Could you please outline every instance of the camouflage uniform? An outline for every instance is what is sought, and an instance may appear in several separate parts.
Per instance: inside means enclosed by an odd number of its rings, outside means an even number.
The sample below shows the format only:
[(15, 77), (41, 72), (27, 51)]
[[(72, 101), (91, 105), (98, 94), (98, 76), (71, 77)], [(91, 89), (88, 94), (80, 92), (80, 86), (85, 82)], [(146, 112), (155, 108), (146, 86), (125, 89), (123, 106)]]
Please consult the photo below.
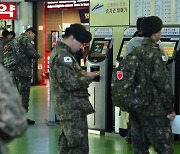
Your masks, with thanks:
[(24, 33), (20, 35), (19, 38), (17, 38), (20, 44), (20, 51), (22, 54), (22, 55), (18, 64), (17, 65), (16, 71), (12, 73), (14, 77), (18, 90), (22, 98), (22, 101), (23, 105), (27, 112), (28, 112), (29, 101), (30, 91), (31, 82), (32, 74), (32, 59), (36, 60), (41, 57), (40, 56), (35, 49), (34, 44), (34, 43), (30, 38), (26, 37), (28, 36)]
[(87, 115), (93, 113), (94, 111), (88, 99), (89, 95), (87, 91), (88, 86), (91, 82), (91, 79), (81, 73), (82, 70), (78, 63), (75, 59), (70, 48), (62, 42), (58, 42), (58, 43), (52, 52), (50, 60), (50, 76), (51, 94), (54, 105), (57, 118), (60, 120), (60, 125), (59, 148), (59, 154), (88, 154), (89, 150), (88, 141), (88, 132), (87, 119)]
[(9, 40), (6, 38), (1, 38), (0, 41), (0, 62), (2, 65), (4, 61), (3, 56), (4, 45), (10, 41), (11, 40)]
[[(132, 120), (131, 124), (132, 138), (134, 150), (134, 154), (143, 154), (146, 148), (143, 146), (145, 141), (149, 140), (157, 152), (161, 154), (173, 154), (173, 149), (172, 134), (169, 120), (166, 116), (174, 112), (173, 105), (173, 98), (172, 88), (169, 79), (169, 75), (168, 71), (166, 67), (166, 58), (164, 54), (153, 40), (149, 38), (145, 38), (142, 42), (141, 46), (138, 47), (138, 50), (134, 50), (130, 55), (134, 54), (142, 61), (143, 65), (143, 70), (137, 74), (138, 78), (137, 79), (137, 88), (135, 89), (135, 93), (139, 94), (138, 96), (141, 101), (145, 103), (144, 108), (136, 113), (132, 113)], [(144, 79), (142, 74), (147, 75)]]
[(23, 134), (27, 127), (27, 124), (25, 112), (22, 106), (21, 107), (20, 99), (19, 95), (16, 89), (13, 85), (12, 79), (9, 74), (0, 63), (0, 154), (6, 154), (8, 153), (7, 149), (6, 144), (14, 139), (14, 138), (19, 136)]

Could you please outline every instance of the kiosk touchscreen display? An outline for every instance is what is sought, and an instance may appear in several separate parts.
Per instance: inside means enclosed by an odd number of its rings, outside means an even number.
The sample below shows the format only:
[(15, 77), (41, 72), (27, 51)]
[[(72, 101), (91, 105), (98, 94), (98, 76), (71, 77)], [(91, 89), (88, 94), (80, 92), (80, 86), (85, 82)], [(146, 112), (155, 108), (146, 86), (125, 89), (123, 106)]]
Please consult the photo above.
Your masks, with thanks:
[(107, 56), (111, 50), (110, 48), (112, 48), (112, 38), (94, 38), (93, 43), (92, 43), (90, 51), (88, 56), (88, 60), (95, 62), (100, 62), (104, 60)]
[(91, 57), (98, 57), (105, 56), (106, 55), (108, 51), (108, 47), (110, 42), (109, 40), (94, 40), (93, 45), (92, 43), (91, 53)]
[(88, 56), (88, 60), (95, 62), (100, 62), (104, 60), (110, 52), (112, 47), (111, 44), (112, 46), (112, 38), (94, 38), (93, 43), (92, 43), (90, 51)]
[(173, 42), (167, 42), (169, 41), (165, 42), (166, 41), (163, 42), (162, 40), (162, 43), (164, 50), (168, 55), (168, 58), (171, 59), (174, 57), (175, 52), (176, 42), (175, 41)]
[(126, 46), (128, 42), (131, 38), (123, 38), (122, 42), (120, 46), (119, 52), (117, 56), (117, 61), (121, 61), (122, 58), (123, 60), (123, 56), (126, 49)]
[(121, 52), (119, 56), (121, 57), (119, 58), (122, 58), (126, 49), (126, 44), (127, 46), (128, 41), (123, 41), (123, 46), (122, 44)]

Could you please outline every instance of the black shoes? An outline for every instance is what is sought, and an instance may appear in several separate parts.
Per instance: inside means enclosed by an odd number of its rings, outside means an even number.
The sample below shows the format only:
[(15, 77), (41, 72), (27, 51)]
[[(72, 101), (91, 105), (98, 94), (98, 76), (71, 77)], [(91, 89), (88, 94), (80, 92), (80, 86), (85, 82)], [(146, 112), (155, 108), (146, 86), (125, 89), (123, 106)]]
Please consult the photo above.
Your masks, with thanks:
[(35, 123), (35, 121), (27, 118), (27, 123), (30, 125), (34, 125)]

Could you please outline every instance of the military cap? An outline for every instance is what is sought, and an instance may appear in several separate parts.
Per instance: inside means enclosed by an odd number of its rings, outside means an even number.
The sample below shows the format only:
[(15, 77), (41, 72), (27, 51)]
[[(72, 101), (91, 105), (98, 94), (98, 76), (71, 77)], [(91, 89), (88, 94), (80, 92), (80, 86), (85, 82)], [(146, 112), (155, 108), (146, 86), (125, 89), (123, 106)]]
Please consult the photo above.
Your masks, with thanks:
[(71, 24), (69, 28), (70, 32), (74, 37), (76, 40), (82, 43), (87, 43), (91, 41), (92, 37), (91, 33), (85, 29), (85, 27), (83, 25), (75, 23), (76, 24)]
[(145, 18), (144, 18), (141, 23), (141, 30), (143, 33), (144, 34), (153, 34), (158, 32), (161, 31), (162, 27), (163, 27), (163, 23), (161, 19), (159, 17), (155, 16), (150, 16)]

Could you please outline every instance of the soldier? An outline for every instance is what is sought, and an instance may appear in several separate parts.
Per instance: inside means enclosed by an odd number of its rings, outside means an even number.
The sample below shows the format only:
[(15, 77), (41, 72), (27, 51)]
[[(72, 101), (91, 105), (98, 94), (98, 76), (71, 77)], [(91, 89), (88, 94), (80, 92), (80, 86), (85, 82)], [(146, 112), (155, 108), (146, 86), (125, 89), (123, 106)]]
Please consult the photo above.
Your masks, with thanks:
[(66, 28), (64, 39), (55, 46), (52, 52), (50, 60), (50, 81), (52, 98), (55, 108), (56, 116), (60, 122), (59, 150), (59, 154), (66, 154), (70, 153), (79, 154), (89, 154), (88, 136), (87, 115), (93, 113), (94, 110), (88, 99), (89, 95), (87, 89), (89, 85), (95, 77), (99, 75), (98, 72), (86, 72), (82, 70), (78, 63), (73, 55), (81, 49), (82, 43), (88, 43), (91, 39), (91, 33), (87, 31), (81, 24), (71, 24), (70, 28)]
[[(142, 60), (144, 69), (144, 73), (146, 77), (146, 81), (143, 79), (141, 79), (142, 74), (137, 77), (137, 83), (138, 85), (135, 91), (136, 92), (142, 93), (146, 92), (147, 98), (139, 98), (142, 102), (146, 102), (146, 107), (141, 111), (137, 111), (136, 113), (132, 113), (131, 122), (131, 128), (132, 134), (131, 134), (134, 151), (134, 154), (143, 154), (146, 147), (142, 144), (148, 140), (149, 143), (151, 143), (157, 153), (162, 154), (173, 154), (173, 147), (172, 134), (170, 125), (170, 121), (174, 120), (175, 114), (173, 104), (174, 99), (170, 82), (169, 78), (169, 74), (166, 65), (166, 58), (162, 50), (160, 50), (156, 43), (160, 39), (161, 35), (161, 31), (163, 24), (160, 18), (156, 16), (151, 16), (144, 19), (141, 24), (141, 29), (143, 33), (144, 38), (141, 44), (138, 48), (140, 53), (138, 58)], [(146, 83), (145, 89), (139, 92), (139, 88), (144, 87), (143, 83)], [(139, 96), (141, 97), (141, 93)]]
[[(16, 70), (12, 73), (16, 83), (17, 87), (18, 90), (22, 98), (22, 103), (26, 111), (28, 112), (29, 103), (30, 91), (31, 82), (32, 74), (32, 60), (36, 60), (40, 58), (40, 56), (35, 49), (34, 42), (35, 41), (33, 41), (37, 32), (34, 28), (31, 27), (26, 30), (24, 34), (23, 32), (17, 39), (19, 41), (20, 49), (21, 55), (22, 53), (21, 59), (18, 63), (16, 67)], [(27, 119), (28, 123), (33, 125), (34, 123), (35, 125), (35, 121), (30, 119)]]
[[(126, 49), (124, 53), (123, 58), (126, 58), (127, 55), (132, 52), (133, 49), (141, 44), (144, 38), (143, 35), (143, 33), (142, 33), (140, 25), (141, 23), (146, 17), (140, 17), (139, 19), (138, 17), (136, 24), (137, 24), (136, 27), (137, 25), (137, 30), (134, 34), (132, 39), (127, 43)], [(131, 115), (129, 115), (128, 131), (127, 138), (126, 136), (126, 141), (127, 143), (131, 143), (131, 130), (130, 132), (131, 127), (130, 122), (131, 124)], [(162, 44), (160, 40), (157, 42), (156, 42), (159, 46), (162, 51), (164, 51), (163, 45)], [(148, 153), (149, 145), (150, 144), (147, 144), (146, 153)], [(168, 60), (168, 55), (164, 52), (165, 55), (167, 60)]]
[(14, 39), (16, 37), (16, 33), (13, 31), (11, 31), (9, 32), (10, 36), (9, 35), (10, 39)]
[(0, 65), (0, 154), (8, 154), (7, 144), (15, 138), (23, 134), (25, 131), (27, 127), (27, 123), (26, 118), (25, 111), (21, 105), (22, 105), (19, 98), (20, 98), (16, 88), (13, 85), (12, 79), (9, 74), (1, 64)]

